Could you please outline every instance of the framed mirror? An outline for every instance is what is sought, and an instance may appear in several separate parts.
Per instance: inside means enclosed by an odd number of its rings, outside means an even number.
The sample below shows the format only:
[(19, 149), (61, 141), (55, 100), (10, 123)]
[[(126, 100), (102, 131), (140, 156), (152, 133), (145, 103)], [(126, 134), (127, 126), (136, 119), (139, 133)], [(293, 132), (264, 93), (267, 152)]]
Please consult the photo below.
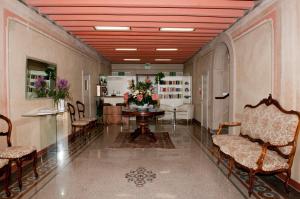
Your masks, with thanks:
[(56, 84), (57, 71), (57, 67), (56, 64), (51, 63), (31, 58), (27, 58), (26, 63), (26, 99), (45, 98), (49, 97), (48, 96), (49, 91), (55, 88)]

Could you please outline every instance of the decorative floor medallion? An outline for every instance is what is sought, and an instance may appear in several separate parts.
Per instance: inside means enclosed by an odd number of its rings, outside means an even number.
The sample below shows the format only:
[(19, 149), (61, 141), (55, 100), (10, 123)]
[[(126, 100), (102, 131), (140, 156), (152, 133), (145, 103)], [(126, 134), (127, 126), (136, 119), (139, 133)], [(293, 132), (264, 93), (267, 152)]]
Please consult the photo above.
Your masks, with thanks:
[(135, 170), (132, 170), (124, 176), (128, 179), (128, 182), (133, 182), (135, 183), (137, 187), (143, 187), (147, 182), (151, 182), (156, 178), (156, 174), (151, 171), (146, 169), (142, 167), (140, 167)]

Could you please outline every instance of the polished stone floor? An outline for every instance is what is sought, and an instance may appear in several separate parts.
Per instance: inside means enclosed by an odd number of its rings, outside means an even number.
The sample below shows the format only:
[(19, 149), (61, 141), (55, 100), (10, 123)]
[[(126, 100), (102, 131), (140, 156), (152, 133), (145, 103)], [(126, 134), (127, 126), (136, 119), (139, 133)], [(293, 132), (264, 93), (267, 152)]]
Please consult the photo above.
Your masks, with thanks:
[[(162, 126), (152, 130), (159, 131), (166, 130), (169, 132), (176, 149), (115, 149), (107, 148), (121, 130), (120, 126), (108, 126), (105, 130), (103, 135), (97, 139), (86, 149), (69, 164), (65, 166), (62, 170), (33, 197), (34, 199), (61, 198), (80, 199), (84, 198), (95, 199), (103, 198), (108, 199), (120, 198), (137, 199), (196, 199), (194, 198), (217, 199), (225, 198), (232, 199), (239, 199), (244, 197), (241, 194), (229, 181), (200, 148), (198, 143), (195, 142), (190, 135), (190, 127), (178, 125), (175, 130), (170, 126)], [(131, 172), (137, 171), (140, 167), (140, 174), (136, 178), (145, 180), (144, 184), (140, 186), (135, 183), (133, 179), (127, 179)], [(155, 174), (151, 180), (147, 180), (151, 174)]]
[[(127, 127), (116, 125), (111, 125), (95, 131), (89, 139), (84, 140), (80, 137), (68, 146), (68, 151), (63, 150), (52, 156), (47, 157), (39, 164), (40, 180), (34, 180), (30, 171), (25, 177), (25, 189), (20, 193), (17, 187), (11, 187), (15, 194), (12, 198), (57, 199), (61, 198), (72, 199), (97, 199), (101, 198), (108, 199), (210, 199), (236, 199), (247, 198), (247, 173), (237, 169), (229, 179), (226, 176), (226, 162), (217, 166), (215, 157), (210, 153), (211, 145), (210, 134), (204, 129), (196, 125), (175, 125), (167, 124), (163, 125), (152, 125), (151, 129), (155, 132), (168, 132), (176, 149), (146, 148), (110, 148), (119, 133), (133, 131), (134, 125)], [(272, 198), (276, 199), (287, 198), (297, 198), (293, 194), (285, 195), (275, 190), (259, 177), (257, 180), (252, 198)], [(283, 187), (280, 183), (277, 187)]]

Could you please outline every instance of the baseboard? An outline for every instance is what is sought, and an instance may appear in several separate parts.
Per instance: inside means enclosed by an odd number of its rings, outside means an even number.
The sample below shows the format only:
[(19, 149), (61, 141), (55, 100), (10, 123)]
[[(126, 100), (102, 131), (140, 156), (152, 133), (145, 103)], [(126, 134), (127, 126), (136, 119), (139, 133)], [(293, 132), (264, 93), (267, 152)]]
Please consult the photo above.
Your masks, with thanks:
[(192, 122), (197, 125), (201, 126), (201, 122), (195, 119), (192, 119)]
[[(292, 179), (290, 179), (289, 182), (289, 186), (293, 187), (296, 191), (300, 192), (300, 183)], [(284, 182), (286, 177), (284, 174), (277, 174), (276, 177), (280, 179), (280, 180)]]

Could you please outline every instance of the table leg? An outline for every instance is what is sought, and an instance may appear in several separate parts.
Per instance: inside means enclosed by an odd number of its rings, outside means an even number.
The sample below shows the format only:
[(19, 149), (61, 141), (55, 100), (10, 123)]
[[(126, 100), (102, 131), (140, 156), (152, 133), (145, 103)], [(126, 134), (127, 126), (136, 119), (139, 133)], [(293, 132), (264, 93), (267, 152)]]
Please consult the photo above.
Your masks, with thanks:
[(131, 140), (133, 141), (139, 136), (143, 135), (149, 138), (150, 138), (151, 141), (156, 142), (157, 138), (156, 140), (154, 133), (152, 133), (148, 127), (149, 123), (148, 122), (148, 118), (146, 117), (137, 117), (136, 120), (138, 124), (139, 122), (139, 128), (136, 129), (131, 135)]

